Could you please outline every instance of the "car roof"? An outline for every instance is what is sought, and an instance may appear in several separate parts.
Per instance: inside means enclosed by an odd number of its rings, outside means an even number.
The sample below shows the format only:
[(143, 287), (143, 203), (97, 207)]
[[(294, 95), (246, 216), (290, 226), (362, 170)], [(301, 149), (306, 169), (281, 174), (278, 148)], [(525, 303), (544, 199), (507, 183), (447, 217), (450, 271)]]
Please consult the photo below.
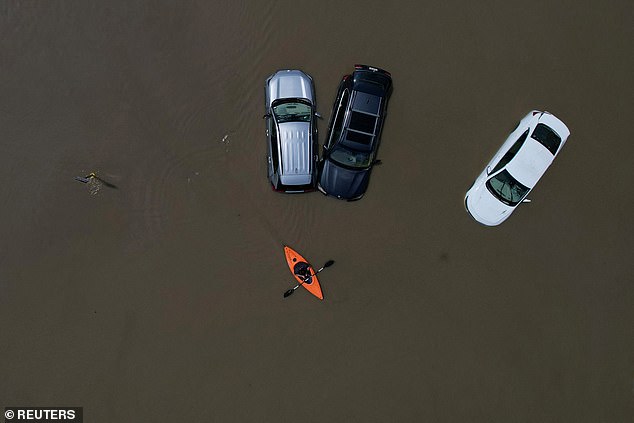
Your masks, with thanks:
[(281, 165), (280, 180), (283, 185), (303, 185), (311, 183), (313, 167), (313, 142), (311, 138), (311, 130), (309, 122), (286, 122), (278, 125), (279, 130), (278, 141), (279, 139)]
[(352, 91), (349, 109), (344, 128), (344, 144), (356, 149), (363, 150), (367, 150), (371, 149), (378, 134), (377, 132), (379, 128), (378, 122), (383, 100), (381, 97), (367, 93), (358, 91)]
[(360, 91), (355, 91), (355, 95), (351, 98), (352, 108), (355, 110), (370, 114), (376, 115), (380, 112), (381, 97), (375, 95)]
[(538, 181), (553, 161), (554, 157), (545, 147), (533, 138), (528, 137), (514, 158), (506, 166), (507, 170), (522, 184), (530, 188), (534, 187)]
[(531, 126), (531, 132), (515, 157), (508, 163), (506, 167), (511, 174), (521, 183), (531, 188), (535, 186), (538, 181), (552, 163), (556, 155), (553, 150), (554, 146), (550, 145), (542, 140), (538, 140), (532, 137), (535, 130), (539, 125), (544, 125), (555, 133), (561, 140), (556, 152), (560, 151), (569, 136), (570, 132), (566, 125), (555, 116), (547, 112), (543, 112), (536, 121)]

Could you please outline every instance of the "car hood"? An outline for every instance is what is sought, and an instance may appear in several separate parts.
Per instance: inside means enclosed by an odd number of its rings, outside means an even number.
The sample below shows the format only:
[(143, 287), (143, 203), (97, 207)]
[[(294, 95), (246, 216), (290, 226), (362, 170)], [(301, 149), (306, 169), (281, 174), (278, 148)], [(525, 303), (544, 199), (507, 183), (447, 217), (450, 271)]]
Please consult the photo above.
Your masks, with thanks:
[(301, 98), (309, 100), (314, 105), (314, 97), (312, 81), (308, 75), (298, 70), (284, 70), (276, 73), (269, 78), (267, 88), (268, 92), (269, 106), (276, 100), (284, 98)]
[(327, 194), (342, 199), (352, 200), (360, 198), (364, 194), (368, 184), (370, 169), (351, 170), (338, 165), (330, 160), (325, 159), (320, 179), (320, 186)]
[(508, 206), (497, 199), (489, 192), (484, 183), (478, 186), (473, 188), (467, 192), (465, 200), (465, 206), (472, 217), (477, 221), (488, 226), (494, 226), (498, 225), (508, 218), (515, 208)]

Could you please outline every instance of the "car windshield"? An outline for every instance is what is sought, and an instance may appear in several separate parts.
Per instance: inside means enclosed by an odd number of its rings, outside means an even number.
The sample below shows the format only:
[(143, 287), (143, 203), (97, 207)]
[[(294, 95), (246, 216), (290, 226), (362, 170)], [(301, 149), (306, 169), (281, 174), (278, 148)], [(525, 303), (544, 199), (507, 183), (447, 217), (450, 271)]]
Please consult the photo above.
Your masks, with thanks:
[(273, 112), (278, 123), (293, 122), (310, 122), (311, 118), (311, 106), (305, 103), (297, 101), (290, 101), (273, 106)]
[(330, 155), (330, 159), (346, 167), (359, 168), (366, 168), (370, 165), (371, 157), (370, 152), (361, 152), (346, 148), (342, 146), (338, 146)]
[(527, 194), (529, 192), (529, 188), (518, 182), (507, 170), (503, 170), (503, 171), (489, 179), (486, 183), (488, 190), (497, 198), (506, 205), (513, 207), (517, 205)]

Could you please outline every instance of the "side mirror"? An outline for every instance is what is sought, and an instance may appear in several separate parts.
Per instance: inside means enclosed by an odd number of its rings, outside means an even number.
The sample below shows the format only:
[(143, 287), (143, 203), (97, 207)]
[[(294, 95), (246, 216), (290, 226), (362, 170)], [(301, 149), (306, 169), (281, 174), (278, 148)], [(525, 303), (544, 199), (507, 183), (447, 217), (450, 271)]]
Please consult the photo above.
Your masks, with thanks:
[(486, 171), (487, 176), (490, 175), (491, 171), (491, 167), (489, 166), (487, 166)]
[(315, 116), (320, 119), (324, 119), (323, 118), (320, 113), (315, 112)]
[(269, 113), (267, 113), (262, 116), (263, 120), (265, 118), (270, 118), (271, 116), (271, 114)]
[(378, 159), (376, 160), (374, 160), (372, 164), (375, 165), (381, 165), (382, 163), (382, 161)]
[(532, 201), (530, 199), (526, 198), (523, 200), (522, 199), (522, 203), (531, 203)]

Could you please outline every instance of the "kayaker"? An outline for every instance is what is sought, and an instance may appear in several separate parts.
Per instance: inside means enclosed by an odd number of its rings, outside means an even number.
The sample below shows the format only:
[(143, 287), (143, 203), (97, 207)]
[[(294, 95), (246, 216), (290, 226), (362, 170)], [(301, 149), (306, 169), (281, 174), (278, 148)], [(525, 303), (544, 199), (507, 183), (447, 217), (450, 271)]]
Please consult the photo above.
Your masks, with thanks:
[(299, 262), (295, 267), (295, 274), (301, 278), (303, 279), (304, 283), (310, 283), (311, 281), (312, 273), (311, 273), (309, 265), (307, 263)]

